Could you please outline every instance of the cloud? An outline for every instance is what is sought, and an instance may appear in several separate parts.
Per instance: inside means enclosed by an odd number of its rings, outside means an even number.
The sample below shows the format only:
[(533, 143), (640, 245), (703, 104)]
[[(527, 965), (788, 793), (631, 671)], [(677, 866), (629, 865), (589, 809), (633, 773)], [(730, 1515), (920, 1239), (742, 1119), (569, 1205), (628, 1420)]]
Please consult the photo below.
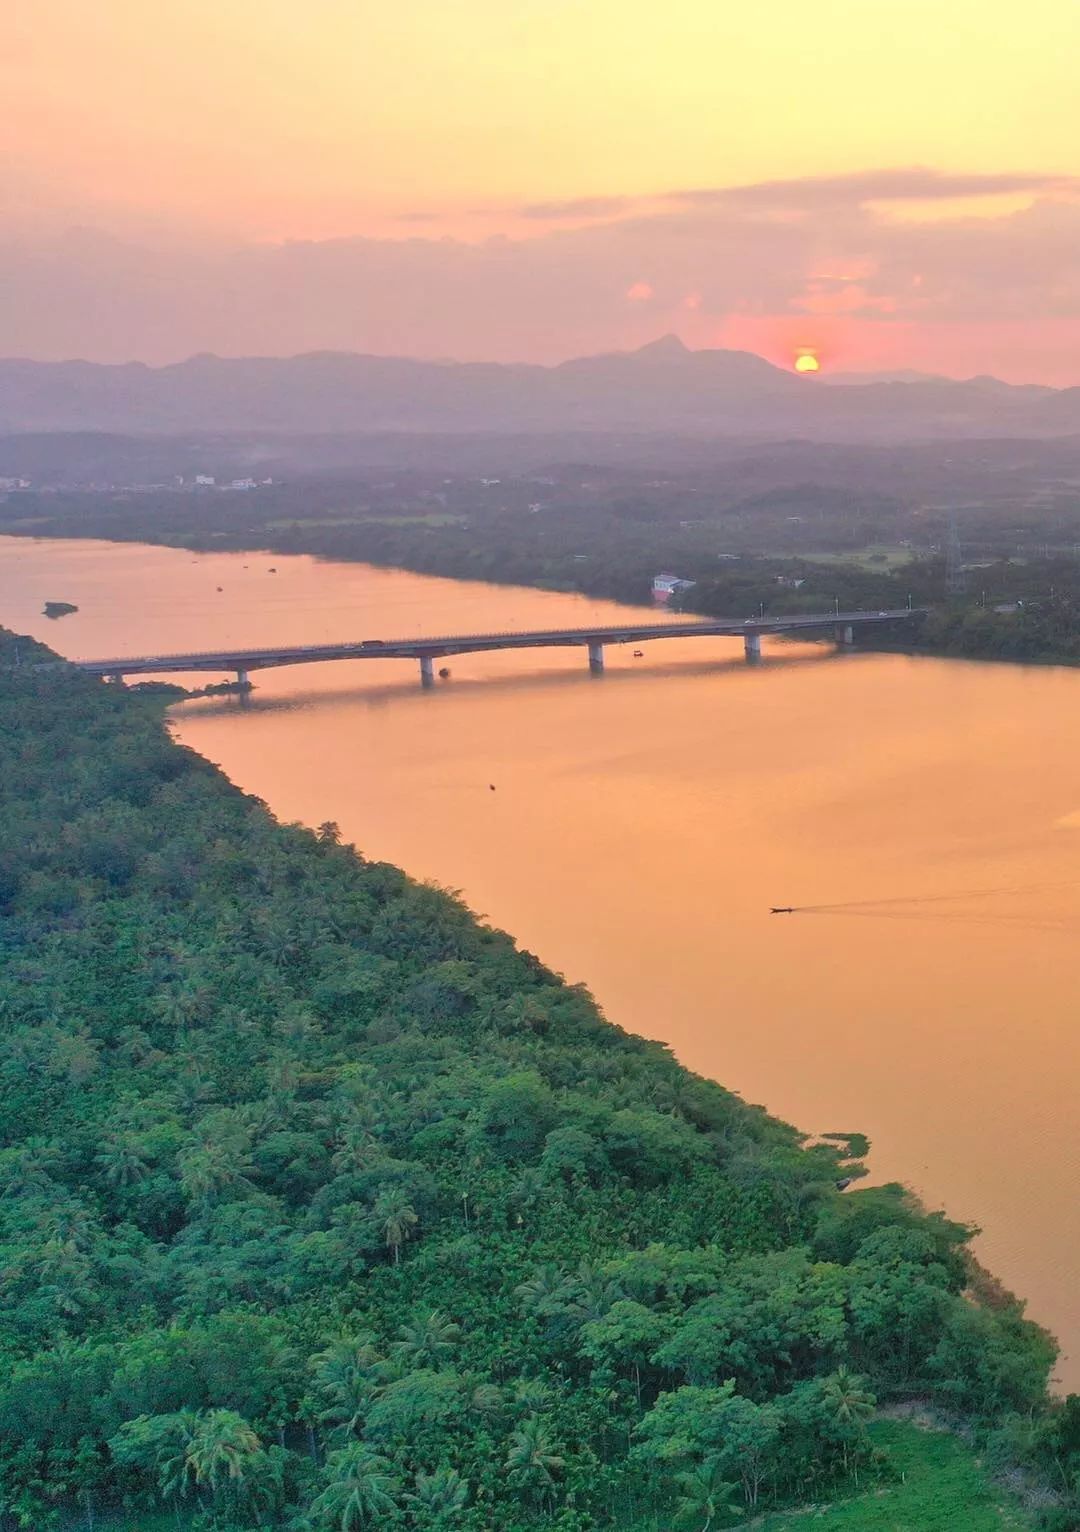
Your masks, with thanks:
[(559, 201), (549, 201), (523, 204), (517, 211), (520, 216), (527, 219), (550, 221), (573, 220), (611, 217), (628, 211), (638, 200), (625, 197), (595, 196)]
[[(913, 168), (673, 195), (644, 207), (601, 198), (611, 216), (519, 236), (469, 242), (403, 229), (400, 237), (229, 245), (163, 234), (152, 242), (86, 231), (0, 242), (0, 332), (6, 354), (163, 362), (204, 350), (236, 355), (335, 349), (479, 360), (555, 361), (567, 356), (640, 344), (669, 328), (693, 345), (719, 344), (730, 337), (765, 348), (768, 335), (781, 335), (780, 350), (841, 335), (849, 357), (895, 354), (903, 365), (987, 371), (1071, 381), (1072, 357), (1053, 337), (1053, 326), (1080, 320), (1080, 202), (1069, 197), (1073, 183), (1057, 176), (959, 176)], [(993, 217), (962, 217), (947, 205), (959, 196), (1012, 195), (1022, 190), (1031, 204)], [(933, 220), (896, 219), (880, 209), (891, 197), (923, 200), (932, 193), (943, 205)]]
[[(943, 202), (1005, 197), (1074, 194), (1080, 192), (1080, 178), (1047, 173), (950, 173), (922, 166), (880, 168), (834, 176), (806, 177), (704, 187), (678, 188), (636, 196), (596, 196), (528, 203), (503, 211), (528, 220), (555, 222), (582, 222), (675, 209), (720, 207), (769, 211), (860, 210), (873, 205), (910, 202)], [(490, 208), (476, 211), (488, 218), (495, 210)]]
[(664, 200), (679, 206), (722, 205), (778, 208), (865, 207), (869, 204), (896, 201), (952, 200), (1075, 190), (1080, 184), (1076, 178), (1041, 174), (951, 174), (924, 167), (903, 167), (882, 169), (828, 177), (812, 177), (667, 192)]

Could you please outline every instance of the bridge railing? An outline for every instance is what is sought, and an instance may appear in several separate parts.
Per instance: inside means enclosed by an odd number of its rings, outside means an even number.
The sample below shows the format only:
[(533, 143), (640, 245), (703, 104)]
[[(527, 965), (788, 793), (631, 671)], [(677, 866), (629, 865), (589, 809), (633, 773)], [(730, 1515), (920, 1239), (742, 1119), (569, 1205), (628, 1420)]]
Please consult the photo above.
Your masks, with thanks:
[(228, 664), (233, 661), (338, 655), (355, 651), (360, 657), (398, 649), (438, 648), (448, 645), (477, 645), (554, 642), (616, 642), (621, 638), (645, 640), (652, 634), (659, 636), (707, 636), (723, 632), (766, 631), (859, 624), (911, 618), (924, 614), (920, 607), (869, 611), (836, 611), (829, 613), (798, 613), (742, 618), (701, 619), (690, 622), (645, 622), (540, 630), (501, 630), (469, 634), (422, 635), (382, 640), (343, 641), (312, 645), (304, 644), (224, 650), (190, 651), (185, 653), (75, 660), (71, 663), (105, 671), (122, 669), (126, 666), (175, 663), (179, 670), (184, 662)]

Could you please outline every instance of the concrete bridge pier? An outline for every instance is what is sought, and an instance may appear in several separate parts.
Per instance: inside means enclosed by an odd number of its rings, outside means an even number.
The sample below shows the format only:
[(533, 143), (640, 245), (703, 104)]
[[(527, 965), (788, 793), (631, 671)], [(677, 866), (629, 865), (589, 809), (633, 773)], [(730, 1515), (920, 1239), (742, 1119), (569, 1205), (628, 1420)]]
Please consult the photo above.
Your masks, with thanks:
[(853, 645), (854, 641), (854, 632), (852, 624), (838, 624), (835, 629), (835, 640), (838, 646), (845, 647), (849, 647)]
[(106, 679), (109, 684), (124, 686), (124, 677), (122, 673), (118, 672), (114, 672), (107, 675)]
[(750, 663), (759, 661), (761, 657), (761, 633), (754, 632), (744, 634), (744, 648), (746, 661)]
[(434, 681), (433, 659), (431, 655), (421, 655), (419, 658), (421, 685), (425, 688), (433, 687)]
[(604, 671), (604, 649), (602, 644), (598, 642), (589, 642), (588, 648), (589, 671), (594, 675), (602, 675)]
[(249, 675), (247, 670), (243, 668), (238, 668), (236, 674), (238, 686), (243, 689), (248, 689), (251, 684), (249, 680)]

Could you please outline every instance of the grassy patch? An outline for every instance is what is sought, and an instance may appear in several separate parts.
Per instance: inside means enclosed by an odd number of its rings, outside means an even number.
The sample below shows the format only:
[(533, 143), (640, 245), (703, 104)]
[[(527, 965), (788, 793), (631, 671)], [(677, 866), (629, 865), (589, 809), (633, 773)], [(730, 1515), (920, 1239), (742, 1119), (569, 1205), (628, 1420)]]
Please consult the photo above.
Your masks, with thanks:
[(844, 566), (863, 569), (878, 573), (890, 573), (911, 563), (915, 555), (912, 549), (897, 545), (875, 544), (859, 550), (830, 553), (810, 553), (797, 555), (805, 562), (826, 566)]
[[(883, 1482), (877, 1480), (846, 1498), (717, 1524), (757, 1532), (905, 1532), (1026, 1532), (1035, 1524), (1008, 1492), (995, 1485), (982, 1467), (976, 1454), (960, 1439), (948, 1432), (924, 1429), (908, 1422), (876, 1421), (869, 1429), (874, 1445), (887, 1452), (896, 1480)], [(620, 1523), (618, 1532), (675, 1532), (671, 1515), (652, 1511), (637, 1521)]]
[(1003, 1529), (1032, 1527), (1032, 1522), (1008, 1494), (994, 1485), (973, 1452), (962, 1442), (947, 1432), (922, 1429), (909, 1423), (881, 1421), (870, 1428), (875, 1445), (886, 1450), (899, 1481), (878, 1486), (831, 1506), (772, 1514), (753, 1524), (763, 1532), (809, 1532), (810, 1527), (847, 1532), (999, 1532)]

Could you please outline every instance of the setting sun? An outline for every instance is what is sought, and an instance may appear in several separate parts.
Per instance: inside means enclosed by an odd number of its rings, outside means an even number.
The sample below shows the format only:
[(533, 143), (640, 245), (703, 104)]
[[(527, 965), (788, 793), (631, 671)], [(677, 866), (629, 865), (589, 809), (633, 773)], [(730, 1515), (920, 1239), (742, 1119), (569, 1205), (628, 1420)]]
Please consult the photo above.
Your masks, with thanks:
[(811, 351), (801, 351), (796, 358), (794, 365), (796, 371), (803, 374), (815, 373), (820, 370), (820, 363), (815, 353)]

